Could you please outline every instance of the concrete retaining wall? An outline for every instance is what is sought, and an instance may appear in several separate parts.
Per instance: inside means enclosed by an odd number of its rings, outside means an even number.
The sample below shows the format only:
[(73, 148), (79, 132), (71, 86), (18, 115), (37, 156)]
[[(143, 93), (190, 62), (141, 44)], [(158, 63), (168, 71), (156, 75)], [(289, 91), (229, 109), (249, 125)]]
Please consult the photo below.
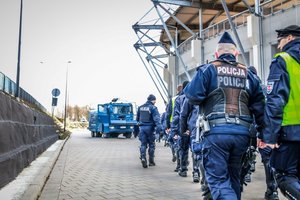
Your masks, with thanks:
[(39, 155), (58, 139), (57, 129), (51, 117), (39, 111), (33, 109), (21, 103), (14, 100), (9, 96), (1, 92), (0, 93), (0, 173), (0, 188), (7, 184), (12, 180)]

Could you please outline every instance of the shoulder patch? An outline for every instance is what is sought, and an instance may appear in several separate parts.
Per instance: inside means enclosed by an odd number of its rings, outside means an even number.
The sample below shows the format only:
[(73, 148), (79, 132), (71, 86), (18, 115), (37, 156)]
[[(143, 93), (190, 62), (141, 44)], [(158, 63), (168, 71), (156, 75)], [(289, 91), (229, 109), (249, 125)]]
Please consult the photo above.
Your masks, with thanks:
[(272, 92), (274, 84), (274, 81), (268, 81), (266, 88), (267, 90), (267, 94), (270, 94)]

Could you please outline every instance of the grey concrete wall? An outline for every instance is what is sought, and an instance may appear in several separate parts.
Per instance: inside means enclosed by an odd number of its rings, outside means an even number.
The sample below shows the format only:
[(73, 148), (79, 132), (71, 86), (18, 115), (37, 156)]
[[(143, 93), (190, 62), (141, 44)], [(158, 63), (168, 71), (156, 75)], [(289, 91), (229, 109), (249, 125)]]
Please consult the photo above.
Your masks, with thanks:
[(0, 173), (0, 188), (7, 184), (13, 179), (40, 154), (58, 139), (57, 129), (51, 117), (39, 111), (37, 111), (21, 103), (16, 101), (9, 96), (1, 92), (0, 93)]
[(265, 77), (262, 77), (266, 80), (269, 73), (269, 67), (271, 63), (273, 57), (276, 52), (277, 42), (277, 35), (275, 31), (275, 30), (283, 28), (289, 25), (294, 25), (292, 24), (300, 25), (300, 5), (296, 5), (298, 6), (292, 7), (284, 11), (280, 11), (269, 16), (264, 19), (262, 23), (263, 23), (263, 42), (264, 60), (264, 64), (263, 69), (265, 72)]

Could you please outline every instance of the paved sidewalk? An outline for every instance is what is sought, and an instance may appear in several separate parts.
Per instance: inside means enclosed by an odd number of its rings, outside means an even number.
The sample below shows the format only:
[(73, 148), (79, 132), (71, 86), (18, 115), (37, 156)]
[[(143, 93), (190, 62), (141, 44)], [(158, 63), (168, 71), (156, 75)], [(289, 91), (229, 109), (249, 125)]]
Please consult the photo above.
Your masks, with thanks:
[[(42, 200), (65, 199), (149, 199), (201, 199), (200, 185), (192, 182), (191, 169), (189, 169), (188, 177), (184, 178), (180, 177), (174, 172), (175, 164), (171, 161), (170, 150), (161, 143), (156, 143), (156, 159), (157, 166), (144, 169), (141, 165), (139, 160), (138, 139), (133, 139), (117, 138), (113, 139), (99, 138), (91, 138), (89, 132), (85, 131), (78, 131), (73, 133), (71, 137), (66, 144), (39, 199)], [(253, 180), (245, 189), (242, 199), (250, 200), (256, 200), (263, 199), (265, 188), (263, 169), (259, 160), (257, 163), (257, 169), (252, 178)]]

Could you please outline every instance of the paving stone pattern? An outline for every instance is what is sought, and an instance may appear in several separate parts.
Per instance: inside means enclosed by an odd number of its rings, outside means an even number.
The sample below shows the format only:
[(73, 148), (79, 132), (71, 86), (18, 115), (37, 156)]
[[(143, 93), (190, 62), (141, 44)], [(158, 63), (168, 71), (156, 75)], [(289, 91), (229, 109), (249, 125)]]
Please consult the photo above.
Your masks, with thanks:
[[(201, 199), (200, 184), (192, 183), (191, 170), (191, 166), (189, 166), (188, 177), (182, 178), (173, 171), (176, 166), (171, 160), (171, 152), (169, 148), (163, 146), (163, 143), (156, 143), (156, 155), (155, 159), (157, 166), (144, 169), (141, 165), (139, 158), (139, 140), (134, 138), (126, 139), (121, 137), (117, 138), (91, 138), (89, 132), (84, 130), (73, 132), (71, 138), (67, 141), (43, 190), (39, 200), (88, 199), (94, 200), (101, 199), (120, 199), (124, 200), (139, 199), (145, 199), (154, 200), (158, 199), (165, 200)], [(265, 185), (262, 164), (258, 161), (256, 171), (252, 177), (253, 181), (246, 188), (242, 199), (251, 200), (256, 200), (263, 199), (264, 192), (266, 187)]]

